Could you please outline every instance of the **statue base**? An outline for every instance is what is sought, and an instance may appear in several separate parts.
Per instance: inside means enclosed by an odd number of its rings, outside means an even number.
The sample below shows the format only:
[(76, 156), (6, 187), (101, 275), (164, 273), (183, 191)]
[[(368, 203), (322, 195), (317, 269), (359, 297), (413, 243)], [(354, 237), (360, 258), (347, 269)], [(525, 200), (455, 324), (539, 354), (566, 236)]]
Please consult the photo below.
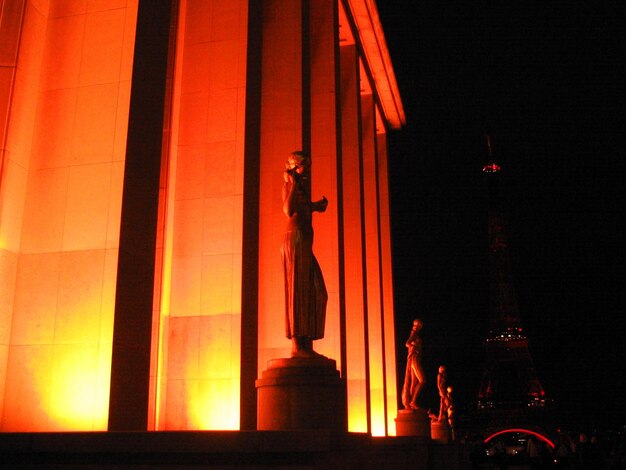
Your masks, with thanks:
[(431, 434), (432, 440), (441, 443), (445, 444), (449, 443), (452, 439), (452, 430), (447, 420), (440, 421), (431, 421)]
[(257, 430), (299, 430), (320, 429), (346, 431), (346, 418), (344, 388), (334, 360), (321, 356), (302, 358), (298, 357), (269, 360), (267, 369), (263, 371), (260, 379), (256, 380), (258, 410), (257, 411)]
[(395, 420), (396, 426), (396, 436), (416, 436), (430, 439), (431, 435), (431, 429), (430, 420), (426, 411), (420, 408), (421, 409), (409, 409), (399, 410)]

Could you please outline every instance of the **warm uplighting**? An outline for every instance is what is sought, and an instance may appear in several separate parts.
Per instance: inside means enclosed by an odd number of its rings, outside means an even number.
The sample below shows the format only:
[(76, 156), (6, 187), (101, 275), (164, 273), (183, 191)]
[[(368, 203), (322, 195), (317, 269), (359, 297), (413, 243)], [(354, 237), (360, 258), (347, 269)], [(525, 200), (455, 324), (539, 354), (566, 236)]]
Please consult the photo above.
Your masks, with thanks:
[(10, 87), (2, 80), (0, 94), (11, 97), (11, 112), (1, 116), (8, 119), (7, 132), (3, 133), (0, 205), (0, 265), (2, 305), (0, 344), (3, 352), (0, 367), (3, 404), (1, 431), (105, 430), (107, 426), (111, 362), (111, 348), (121, 199), (136, 11), (136, 2), (99, 2), (86, 9), (83, 2), (13, 2), (7, 13), (24, 15), (12, 21), (4, 15), (1, 32), (4, 54), (5, 32), (9, 41), (19, 45), (15, 82)]
[(219, 8), (199, 8), (197, 3), (180, 0), (176, 62), (174, 73), (171, 140), (168, 156), (168, 175), (164, 227), (164, 259), (161, 277), (159, 366), (157, 391), (159, 415), (155, 426), (160, 430), (239, 430), (241, 286), (241, 239), (242, 223), (243, 134), (237, 125), (243, 121), (241, 99), (244, 94), (246, 37), (239, 32), (246, 19), (246, 1), (221, 2)]
[[(385, 132), (403, 127), (405, 117), (375, 3), (364, 0), (341, 2), (298, 2), (279, 0), (267, 8), (246, 0), (176, 1), (175, 24), (166, 12), (159, 17), (172, 34), (170, 51), (165, 45), (145, 51), (134, 37), (143, 24), (157, 24), (150, 9), (146, 21), (137, 1), (51, 1), (18, 3), (1, 17), (16, 48), (0, 83), (0, 100), (11, 100), (0, 119), (0, 196), (0, 431), (103, 431), (120, 425), (149, 430), (236, 430), (254, 421), (252, 369), (263, 370), (268, 360), (289, 355), (290, 346), (283, 329), (283, 276), (279, 253), (284, 222), (280, 201), (284, 159), (292, 150), (308, 146), (313, 160), (311, 191), (314, 197), (326, 196), (330, 202), (327, 212), (314, 218), (316, 252), (329, 293), (325, 335), (316, 345), (321, 353), (333, 358), (346, 383), (348, 430), (381, 436), (394, 433), (396, 389), (393, 297)], [(157, 124), (138, 138), (135, 115), (146, 116), (139, 91), (155, 81), (135, 52), (163, 64), (165, 112), (155, 113)], [(144, 154), (155, 164), (154, 193), (144, 164), (133, 157)], [(116, 354), (128, 345), (141, 360), (133, 370), (129, 354)], [(146, 249), (140, 256), (122, 243), (130, 238)], [(147, 277), (128, 276), (124, 262), (128, 261)], [(136, 202), (147, 220), (125, 215)], [(159, 143), (154, 154), (140, 146), (152, 137)], [(337, 44), (337, 22), (346, 41)], [(262, 35), (262, 41), (248, 40), (248, 33)], [(128, 420), (128, 408), (141, 411)]]
[(110, 366), (110, 355), (106, 357), (105, 363), (98, 367), (98, 352), (97, 347), (85, 347), (78, 345), (71, 348), (56, 348), (60, 351), (55, 357), (50, 398), (50, 409), (51, 429), (58, 430), (86, 429), (101, 430), (106, 430), (108, 414), (108, 396), (109, 392), (108, 381)]
[(384, 403), (384, 398), (382, 395), (382, 390), (373, 390), (371, 394), (372, 396), (372, 421), (371, 432), (372, 436), (386, 436), (385, 424)]
[(364, 433), (368, 432), (368, 427), (366, 409), (366, 401), (363, 395), (360, 399), (353, 394), (349, 395), (348, 408), (348, 432)]
[(239, 380), (226, 380), (199, 381), (188, 390), (187, 401), (190, 411), (190, 428), (200, 430), (239, 430)]

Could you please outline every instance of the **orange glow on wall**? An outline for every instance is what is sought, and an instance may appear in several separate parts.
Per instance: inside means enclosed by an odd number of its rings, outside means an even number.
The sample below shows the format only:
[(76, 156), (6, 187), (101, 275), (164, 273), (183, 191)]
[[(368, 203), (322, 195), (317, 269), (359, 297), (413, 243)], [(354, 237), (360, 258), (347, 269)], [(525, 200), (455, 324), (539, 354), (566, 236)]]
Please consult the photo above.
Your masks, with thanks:
[[(382, 34), (373, 11), (357, 22), (347, 17), (367, 7), (365, 0), (300, 2), (271, 0), (262, 3), (261, 77), (247, 77), (248, 51), (248, 0), (177, 0), (176, 42), (167, 77), (170, 85), (163, 131), (164, 147), (159, 195), (155, 287), (152, 300), (152, 322), (151, 352), (148, 430), (235, 430), (240, 428), (242, 363), (263, 370), (270, 359), (289, 356), (291, 345), (284, 335), (283, 273), (279, 254), (285, 219), (281, 206), (282, 173), (286, 156), (298, 148), (312, 151), (312, 199), (329, 198), (328, 211), (314, 216), (315, 252), (323, 271), (329, 295), (325, 337), (316, 344), (316, 350), (335, 359), (346, 383), (349, 431), (384, 435), (395, 411), (395, 376), (390, 275), (388, 213), (376, 200), (384, 197), (377, 160), (375, 112), (394, 127), (404, 120), (392, 74), (375, 86), (364, 69), (377, 62), (377, 74), (390, 66), (384, 42), (374, 48), (373, 39)], [(130, 259), (120, 249), (120, 225), (126, 152), (133, 73), (138, 0), (57, 1), (2, 1), (0, 63), (0, 431), (106, 431), (110, 397), (113, 340), (118, 262)], [(242, 291), (244, 221), (244, 155), (247, 166), (251, 155), (258, 159), (258, 280), (258, 312), (257, 351), (242, 358)], [(248, 93), (259, 85), (260, 119), (252, 123), (247, 115)], [(351, 26), (357, 23), (369, 30), (365, 46)], [(256, 147), (250, 150), (246, 132), (254, 133)], [(132, 227), (121, 235), (147, 237)], [(309, 18), (308, 35), (303, 42), (303, 18)], [(379, 102), (380, 97), (396, 106), (395, 111)], [(364, 48), (377, 56), (364, 60)]]
[(159, 320), (157, 429), (239, 429), (239, 378), (241, 295), (241, 242), (243, 208), (243, 130), (247, 5), (245, 1), (214, 1), (208, 9), (203, 1), (179, 1), (179, 18), (172, 104), (171, 133), (165, 198), (164, 259), (161, 276), (161, 308)]
[(166, 403), (163, 428), (176, 430), (191, 429), (239, 429), (239, 382), (236, 376), (239, 369), (239, 354), (233, 354), (233, 343), (238, 344), (239, 324), (235, 315), (209, 315), (189, 317), (169, 317), (169, 355), (167, 363)]
[(124, 156), (136, 9), (136, 1), (121, 6), (115, 1), (94, 3), (89, 5), (51, 0), (47, 2), (26, 2), (19, 42), (19, 58), (13, 87), (2, 174), (2, 259), (3, 282), (14, 288), (1, 293), (14, 300), (8, 302), (10, 315), (2, 317), (4, 336), (0, 341), (5, 362), (0, 365), (5, 372), (1, 430), (104, 430), (107, 423), (115, 285)]
[[(82, 346), (76, 346), (72, 348), (58, 348), (54, 353), (51, 394), (50, 399), (50, 416), (54, 429), (105, 429), (108, 409), (108, 391), (110, 363), (110, 357), (101, 358), (96, 347), (86, 348)], [(99, 360), (103, 362), (100, 368)]]

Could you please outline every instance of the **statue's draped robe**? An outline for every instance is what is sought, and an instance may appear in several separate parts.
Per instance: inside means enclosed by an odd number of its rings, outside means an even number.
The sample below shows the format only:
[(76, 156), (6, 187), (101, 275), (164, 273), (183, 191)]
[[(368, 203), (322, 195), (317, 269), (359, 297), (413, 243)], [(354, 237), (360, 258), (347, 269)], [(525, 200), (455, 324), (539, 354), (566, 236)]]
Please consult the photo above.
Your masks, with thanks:
[(320, 267), (312, 251), (313, 235), (310, 200), (297, 184), (294, 194), (295, 211), (289, 218), (287, 229), (284, 234), (281, 252), (284, 272), (285, 290), (286, 338), (291, 338), (295, 336), (309, 338), (314, 340), (323, 338), (324, 332), (327, 292)]

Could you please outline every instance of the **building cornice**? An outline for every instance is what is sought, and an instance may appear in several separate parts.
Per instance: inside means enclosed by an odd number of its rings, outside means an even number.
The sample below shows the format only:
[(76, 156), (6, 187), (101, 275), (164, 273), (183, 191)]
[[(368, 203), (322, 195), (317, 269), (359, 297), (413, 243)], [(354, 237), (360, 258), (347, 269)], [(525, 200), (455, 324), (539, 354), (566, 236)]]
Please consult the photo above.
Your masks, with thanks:
[(405, 125), (406, 121), (405, 115), (389, 52), (380, 20), (375, 0), (344, 0), (344, 6), (349, 9), (349, 14), (352, 18), (358, 33), (359, 40), (368, 70), (371, 75), (380, 103), (383, 114), (389, 126), (393, 129), (400, 129)]

